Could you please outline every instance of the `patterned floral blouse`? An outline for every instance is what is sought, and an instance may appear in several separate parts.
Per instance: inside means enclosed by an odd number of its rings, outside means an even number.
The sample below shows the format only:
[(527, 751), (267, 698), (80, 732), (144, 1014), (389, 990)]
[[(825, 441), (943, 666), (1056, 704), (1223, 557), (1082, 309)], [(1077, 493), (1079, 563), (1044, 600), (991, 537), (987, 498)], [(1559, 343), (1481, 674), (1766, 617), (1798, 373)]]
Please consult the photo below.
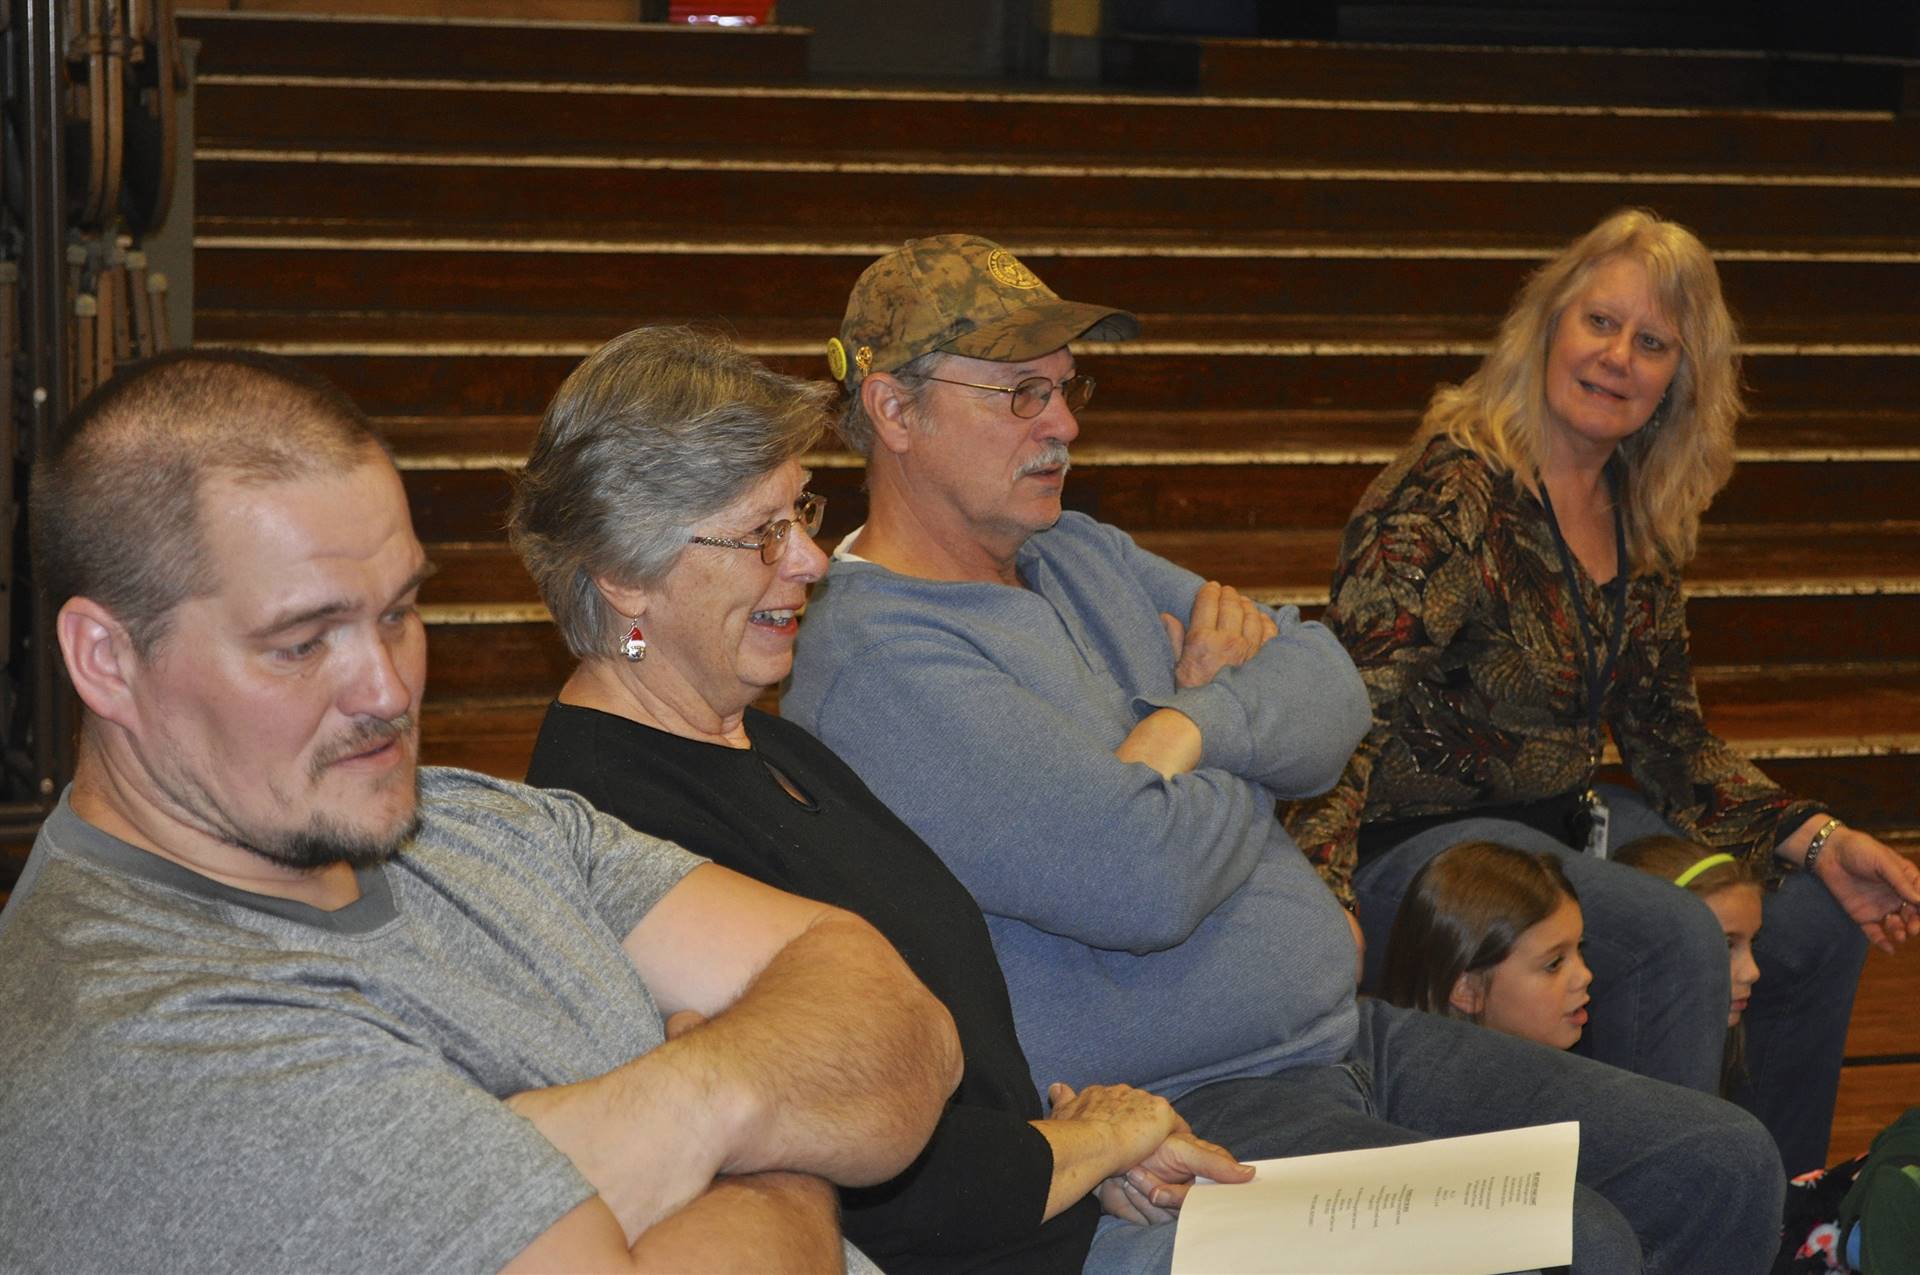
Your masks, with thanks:
[[(1289, 809), (1288, 828), (1344, 901), (1350, 902), (1360, 824), (1529, 802), (1575, 791), (1589, 782), (1590, 739), (1581, 622), (1568, 603), (1565, 570), (1545, 511), (1537, 499), (1446, 438), (1416, 442), (1371, 483), (1346, 528), (1326, 621), (1347, 647), (1369, 688), (1375, 721), (1334, 790)], [(1672, 823), (1705, 844), (1744, 854), (1763, 878), (1777, 873), (1773, 845), (1823, 807), (1788, 795), (1705, 727), (1692, 678), (1682, 592), (1676, 576), (1656, 573), (1630, 578), (1624, 610), (1625, 638), (1600, 714), (1642, 794)], [(1614, 640), (1612, 596), (1575, 563), (1585, 611), (1605, 650)]]

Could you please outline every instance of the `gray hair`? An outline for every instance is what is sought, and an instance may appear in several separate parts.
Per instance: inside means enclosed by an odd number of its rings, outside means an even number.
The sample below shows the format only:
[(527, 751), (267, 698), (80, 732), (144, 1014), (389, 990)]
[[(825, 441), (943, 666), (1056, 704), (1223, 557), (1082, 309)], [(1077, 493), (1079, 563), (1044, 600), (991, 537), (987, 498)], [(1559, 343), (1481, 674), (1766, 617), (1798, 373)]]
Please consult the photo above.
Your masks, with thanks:
[(550, 402), (532, 451), (515, 488), (508, 525), (511, 542), (529, 570), (573, 655), (582, 659), (608, 655), (624, 622), (599, 592), (596, 576), (642, 587), (656, 583), (671, 570), (697, 525), (742, 497), (754, 484), (813, 445), (822, 436), (829, 386), (774, 373), (716, 333), (664, 326), (637, 328), (604, 344), (573, 371)]
[(79, 405), (70, 417), (56, 454), (32, 475), (30, 525), (35, 575), (56, 607), (79, 595), (100, 603), (124, 626), (137, 656), (146, 661), (169, 631), (179, 603), (219, 588), (200, 525), (200, 493), (208, 479), (219, 475), (244, 485), (263, 485), (322, 474), (343, 473), (388, 456), (385, 445), (358, 407), (326, 379), (283, 358), (251, 351), (200, 348), (172, 351), (123, 368)]
[[(924, 429), (932, 424), (920, 410), (921, 392), (950, 356), (945, 351), (935, 350), (919, 356), (887, 374), (899, 383), (909, 412)], [(871, 456), (874, 439), (874, 426), (867, 414), (860, 393), (849, 394), (841, 415), (835, 423), (836, 432), (849, 447), (863, 456)]]

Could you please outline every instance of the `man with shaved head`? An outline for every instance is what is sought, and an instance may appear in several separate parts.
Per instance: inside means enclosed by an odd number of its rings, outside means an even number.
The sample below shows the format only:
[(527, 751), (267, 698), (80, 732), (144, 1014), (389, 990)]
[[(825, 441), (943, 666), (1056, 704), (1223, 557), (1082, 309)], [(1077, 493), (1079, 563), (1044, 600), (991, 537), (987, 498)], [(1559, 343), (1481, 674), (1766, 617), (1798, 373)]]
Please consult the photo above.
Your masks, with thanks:
[(265, 355), (198, 350), (126, 370), (79, 408), (57, 457), (33, 477), (35, 567), (56, 604), (61, 656), (85, 710), (76, 778), (45, 825), (0, 923), (0, 1165), (15, 1221), (0, 1230), (0, 1268), (17, 1269), (361, 1270), (706, 1268), (815, 1269), (842, 1261), (831, 1185), (884, 1182), (914, 1159), (959, 1074), (951, 1020), (878, 935), (853, 917), (767, 889), (597, 814), (578, 799), (416, 763), (426, 650), (417, 592), (432, 568), (413, 532), (398, 472), (357, 408), (320, 379)]

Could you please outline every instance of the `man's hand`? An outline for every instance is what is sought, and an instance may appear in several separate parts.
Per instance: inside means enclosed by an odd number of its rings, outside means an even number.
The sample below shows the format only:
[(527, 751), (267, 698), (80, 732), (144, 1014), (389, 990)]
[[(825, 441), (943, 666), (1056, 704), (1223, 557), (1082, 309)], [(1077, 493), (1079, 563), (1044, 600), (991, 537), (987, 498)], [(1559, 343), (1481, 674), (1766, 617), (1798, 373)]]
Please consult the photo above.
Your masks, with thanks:
[(1197, 590), (1189, 618), (1186, 623), (1169, 613), (1161, 613), (1175, 656), (1174, 677), (1179, 688), (1192, 688), (1208, 684), (1221, 668), (1242, 665), (1255, 654), (1266, 641), (1277, 635), (1277, 625), (1266, 612), (1231, 588), (1211, 580)]
[(1191, 718), (1175, 709), (1161, 708), (1141, 720), (1115, 750), (1114, 755), (1121, 762), (1146, 764), (1167, 779), (1196, 769), (1202, 757), (1204, 741), (1200, 731)]
[[(1833, 832), (1813, 870), (1851, 918), (1857, 922), (1873, 944), (1889, 954), (1901, 944), (1920, 935), (1920, 868), (1869, 834), (1844, 825)], [(1824, 823), (1825, 816), (1818, 816), (1808, 824)], [(1796, 849), (1804, 853), (1804, 843)]]

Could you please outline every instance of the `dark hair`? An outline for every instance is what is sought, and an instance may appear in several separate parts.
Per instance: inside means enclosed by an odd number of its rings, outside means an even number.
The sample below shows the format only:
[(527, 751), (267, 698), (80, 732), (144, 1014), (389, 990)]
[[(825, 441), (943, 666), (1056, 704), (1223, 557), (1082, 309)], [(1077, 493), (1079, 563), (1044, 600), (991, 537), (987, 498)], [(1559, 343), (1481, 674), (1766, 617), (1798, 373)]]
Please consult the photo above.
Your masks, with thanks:
[(348, 470), (387, 451), (360, 409), (324, 378), (285, 359), (253, 351), (184, 348), (125, 366), (75, 408), (53, 456), (32, 474), (30, 528), (35, 576), (57, 608), (78, 595), (96, 600), (125, 626), (136, 653), (144, 660), (165, 636), (178, 603), (216, 588), (201, 533), (198, 501), (206, 481), (217, 474), (249, 486)]
[(572, 372), (550, 402), (531, 453), (517, 483), (509, 516), (509, 538), (537, 585), (568, 647), (577, 658), (608, 655), (627, 622), (614, 614), (594, 583), (598, 575), (641, 586), (658, 582), (677, 562), (695, 525), (734, 502), (767, 475), (813, 446), (825, 431), (824, 405), (832, 386), (779, 374), (740, 350), (725, 336), (684, 327), (655, 326), (631, 330), (600, 347)]
[(1450, 994), (1461, 975), (1489, 970), (1505, 959), (1522, 933), (1578, 897), (1557, 858), (1551, 853), (1531, 853), (1488, 841), (1461, 843), (1436, 855), (1413, 876), (1389, 936), (1382, 996), (1392, 1004), (1455, 1016)]
[[(1721, 852), (1680, 837), (1653, 834), (1620, 846), (1612, 856), (1616, 861), (1673, 882), (1702, 860)], [(1704, 899), (1724, 890), (1744, 886), (1759, 890), (1760, 883), (1744, 860), (1735, 853), (1730, 861), (1712, 865), (1688, 880), (1684, 888)], [(1721, 1096), (1727, 1096), (1746, 1073), (1745, 1050), (1745, 1019), (1727, 1028), (1721, 1079)]]

